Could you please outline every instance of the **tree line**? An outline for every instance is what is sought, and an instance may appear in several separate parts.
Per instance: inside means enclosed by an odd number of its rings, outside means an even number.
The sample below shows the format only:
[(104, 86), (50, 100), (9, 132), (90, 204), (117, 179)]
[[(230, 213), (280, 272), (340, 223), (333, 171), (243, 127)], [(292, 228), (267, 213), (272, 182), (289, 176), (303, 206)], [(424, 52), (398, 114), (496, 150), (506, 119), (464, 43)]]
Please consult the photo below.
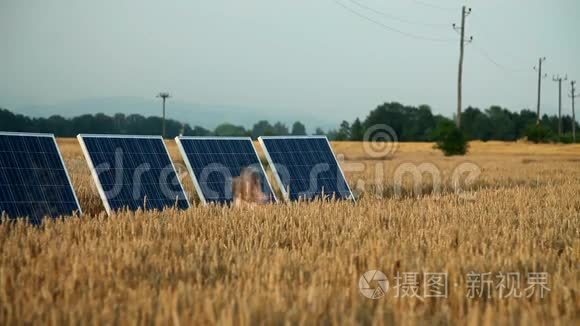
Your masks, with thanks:
[[(97, 134), (118, 134), (151, 135), (162, 134), (162, 117), (147, 117), (137, 114), (126, 115), (121, 113), (109, 116), (102, 113), (81, 115), (77, 117), (67, 118), (57, 115), (46, 118), (32, 118), (0, 108), (0, 130), (5, 131), (45, 133), (52, 133), (59, 137), (75, 137), (78, 133)], [(228, 123), (223, 123), (212, 130), (199, 126), (191, 126), (172, 119), (166, 119), (166, 137), (173, 138), (180, 135), (189, 136), (249, 136), (255, 138), (262, 136), (293, 135), (306, 135), (306, 126), (297, 120), (290, 129), (285, 124), (278, 122), (272, 124), (265, 120), (257, 122), (251, 130), (243, 127)]]
[[(8, 131), (52, 133), (59, 137), (73, 137), (80, 133), (111, 134), (137, 134), (148, 135), (161, 133), (162, 118), (158, 117), (147, 117), (137, 114), (126, 115), (121, 113), (110, 116), (101, 113), (87, 114), (72, 118), (66, 118), (57, 115), (46, 118), (32, 118), (0, 108), (0, 130)], [(326, 131), (316, 127), (314, 134), (327, 136), (332, 140), (345, 140), (360, 141), (364, 139), (366, 130), (373, 126), (384, 124), (393, 128), (399, 141), (433, 141), (438, 126), (452, 121), (452, 119), (433, 113), (429, 105), (406, 106), (396, 102), (382, 104), (370, 112), (364, 120), (357, 118), (353, 122), (344, 121), (335, 129)], [(512, 141), (525, 137), (528, 129), (536, 124), (536, 112), (525, 109), (515, 113), (496, 105), (484, 110), (470, 106), (462, 112), (462, 130), (467, 140), (495, 140)], [(259, 136), (307, 135), (306, 126), (297, 120), (290, 128), (282, 122), (271, 123), (265, 120), (259, 121), (250, 128), (229, 123), (223, 123), (212, 130), (199, 126), (191, 126), (169, 118), (166, 122), (166, 136), (172, 138), (179, 135), (190, 136), (249, 136), (255, 139)], [(552, 135), (557, 135), (558, 125), (558, 116), (543, 114), (540, 124)], [(571, 134), (573, 119), (566, 115), (563, 119), (563, 131), (565, 135)], [(576, 128), (580, 131), (580, 126), (576, 123)]]
[[(421, 105), (417, 107), (403, 105), (396, 102), (383, 104), (372, 110), (364, 120), (356, 119), (352, 122), (343, 121), (337, 129), (331, 130), (327, 133), (330, 138), (336, 140), (346, 140), (359, 141), (364, 139), (366, 130), (373, 126), (384, 124), (390, 126), (395, 131), (399, 141), (435, 141), (438, 127), (444, 125), (453, 124), (453, 119), (431, 113), (431, 108), (427, 105)], [(484, 110), (470, 106), (462, 112), (461, 119), (462, 123), (461, 130), (467, 140), (479, 140), (486, 141), (491, 140), (512, 141), (524, 138), (537, 129), (536, 124), (536, 113), (525, 108), (519, 112), (513, 112), (499, 106), (492, 106)], [(545, 134), (543, 140), (549, 140), (571, 142), (572, 123), (576, 123), (576, 129), (580, 131), (579, 124), (567, 115), (562, 116), (562, 123), (563, 137), (558, 139), (558, 116), (543, 114), (540, 125)]]

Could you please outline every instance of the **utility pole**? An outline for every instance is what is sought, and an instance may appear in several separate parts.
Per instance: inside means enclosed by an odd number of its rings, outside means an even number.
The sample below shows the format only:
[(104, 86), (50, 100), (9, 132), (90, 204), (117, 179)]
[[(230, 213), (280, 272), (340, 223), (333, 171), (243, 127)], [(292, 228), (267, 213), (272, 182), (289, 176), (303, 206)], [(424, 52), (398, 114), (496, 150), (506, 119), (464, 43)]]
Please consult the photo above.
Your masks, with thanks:
[(169, 93), (165, 92), (161, 92), (155, 97), (160, 98), (162, 98), (163, 107), (162, 124), (162, 136), (165, 140), (166, 129), (165, 118), (165, 111), (166, 113), (165, 107), (166, 99), (171, 97)]
[(553, 81), (558, 83), (558, 89), (559, 93), (558, 98), (558, 133), (559, 137), (562, 137), (562, 118), (561, 114), (562, 96), (562, 81), (566, 81), (567, 80), (567, 76), (563, 78), (558, 75), (559, 76), (553, 76)]
[(462, 99), (462, 80), (463, 68), (464, 48), (465, 44), (470, 42), (474, 39), (471, 37), (466, 43), (465, 38), (465, 20), (467, 16), (471, 13), (471, 8), (468, 9), (464, 6), (462, 6), (461, 19), (461, 23), (460, 27), (457, 27), (456, 24), (452, 24), (454, 29), (459, 32), (460, 36), (460, 50), (458, 71), (457, 100), (456, 127), (460, 129), (461, 125)]
[(540, 57), (539, 59), (539, 63), (537, 67), (534, 67), (534, 70), (538, 71), (538, 80), (537, 101), (537, 120), (536, 124), (539, 125), (540, 123), (541, 118), (540, 114), (541, 100), (541, 81), (542, 79), (547, 77), (547, 74), (542, 75), (542, 63), (547, 59), (544, 57)]
[(572, 127), (573, 143), (576, 143), (575, 126), (576, 128), (575, 108), (575, 99), (576, 97), (580, 97), (580, 94), (576, 94), (575, 91), (575, 87), (576, 81), (571, 81), (571, 92), (570, 96), (572, 100)]

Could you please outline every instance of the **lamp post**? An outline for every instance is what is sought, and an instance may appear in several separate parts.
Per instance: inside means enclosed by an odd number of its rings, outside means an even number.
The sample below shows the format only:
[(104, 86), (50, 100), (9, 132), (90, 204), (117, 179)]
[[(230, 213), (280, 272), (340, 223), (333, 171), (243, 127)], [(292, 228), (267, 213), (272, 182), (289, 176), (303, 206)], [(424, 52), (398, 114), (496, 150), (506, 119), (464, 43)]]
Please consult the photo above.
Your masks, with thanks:
[(171, 97), (169, 93), (165, 92), (161, 92), (155, 97), (160, 98), (162, 98), (163, 107), (162, 124), (162, 136), (165, 140), (166, 129), (165, 118), (165, 107), (166, 99)]

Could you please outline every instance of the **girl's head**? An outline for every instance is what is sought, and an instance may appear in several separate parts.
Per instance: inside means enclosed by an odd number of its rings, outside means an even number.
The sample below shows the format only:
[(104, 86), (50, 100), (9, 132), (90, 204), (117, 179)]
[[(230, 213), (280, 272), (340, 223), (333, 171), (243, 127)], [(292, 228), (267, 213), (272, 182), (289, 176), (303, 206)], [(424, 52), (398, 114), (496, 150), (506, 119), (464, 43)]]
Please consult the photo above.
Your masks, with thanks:
[(262, 187), (261, 180), (259, 173), (253, 169), (247, 168), (242, 171), (239, 177), (235, 179), (233, 184), (234, 192), (234, 198), (238, 200), (250, 202), (263, 202), (264, 195), (262, 191)]

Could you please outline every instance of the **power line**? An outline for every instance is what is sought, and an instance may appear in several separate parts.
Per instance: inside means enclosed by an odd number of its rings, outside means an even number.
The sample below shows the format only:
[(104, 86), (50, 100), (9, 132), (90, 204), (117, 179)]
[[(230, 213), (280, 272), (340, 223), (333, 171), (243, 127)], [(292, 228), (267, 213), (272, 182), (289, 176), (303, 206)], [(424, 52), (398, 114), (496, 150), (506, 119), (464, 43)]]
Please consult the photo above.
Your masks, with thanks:
[(524, 69), (512, 69), (504, 65), (499, 63), (498, 61), (491, 57), (491, 56), (486, 50), (479, 46), (474, 44), (473, 46), (475, 47), (479, 54), (489, 62), (499, 69), (505, 72), (506, 73), (520, 73), (524, 72)]
[[(421, 26), (430, 26), (435, 27), (448, 26), (448, 24), (438, 23), (425, 23), (417, 22), (398, 17), (378, 10), (362, 3), (356, 0), (347, 0), (350, 2), (359, 7), (374, 13), (399, 22), (409, 24)], [(494, 66), (505, 73), (522, 73), (527, 69), (512, 69), (500, 63), (489, 54), (490, 53), (480, 46), (474, 45), (480, 55)], [(345, 9), (358, 16), (373, 23), (380, 25), (384, 25), (383, 24), (369, 17), (363, 15), (358, 12), (354, 12), (352, 8), (347, 7), (342, 3), (335, 1), (336, 3), (340, 5)], [(395, 31), (399, 33), (403, 32), (406, 37), (408, 33), (397, 30)], [(395, 28), (387, 28), (391, 31)], [(418, 36), (422, 39), (424, 37)], [(453, 42), (451, 39), (449, 42)]]
[(445, 39), (426, 37), (419, 35), (412, 34), (387, 25), (379, 21), (364, 15), (353, 9), (347, 6), (341, 2), (337, 0), (333, 0), (336, 4), (340, 6), (344, 9), (352, 14), (357, 16), (362, 19), (366, 20), (375, 24), (387, 30), (412, 38), (420, 40), (427, 41), (443, 43), (448, 43), (455, 41), (450, 39)]
[(447, 27), (450, 25), (447, 23), (427, 23), (409, 20), (402, 18), (396, 16), (373, 8), (358, 1), (354, 0), (348, 0), (352, 3), (359, 7), (379, 15), (383, 16), (392, 20), (407, 24), (422, 26), (431, 27)]
[[(499, 63), (499, 61), (494, 59), (486, 50), (481, 47), (475, 46), (483, 57), (498, 68), (506, 72), (524, 72), (529, 68), (517, 68), (515, 69), (509, 68), (505, 65)], [(478, 40), (485, 39), (485, 35), (488, 35), (489, 26), (485, 20), (475, 19), (475, 24), (472, 24), (472, 29), (478, 31)], [(510, 61), (517, 61), (521, 62), (525, 60), (519, 56), (514, 56), (513, 53), (509, 53), (501, 50), (498, 52), (502, 52), (502, 57), (509, 56), (512, 60)], [(497, 54), (499, 46), (494, 47), (494, 52)], [(483, 31), (484, 33), (484, 37), (479, 35)], [(481, 17), (476, 15), (474, 18)]]
[(445, 11), (453, 11), (457, 10), (455, 8), (445, 7), (422, 1), (414, 0), (412, 1), (422, 6), (440, 10)]

